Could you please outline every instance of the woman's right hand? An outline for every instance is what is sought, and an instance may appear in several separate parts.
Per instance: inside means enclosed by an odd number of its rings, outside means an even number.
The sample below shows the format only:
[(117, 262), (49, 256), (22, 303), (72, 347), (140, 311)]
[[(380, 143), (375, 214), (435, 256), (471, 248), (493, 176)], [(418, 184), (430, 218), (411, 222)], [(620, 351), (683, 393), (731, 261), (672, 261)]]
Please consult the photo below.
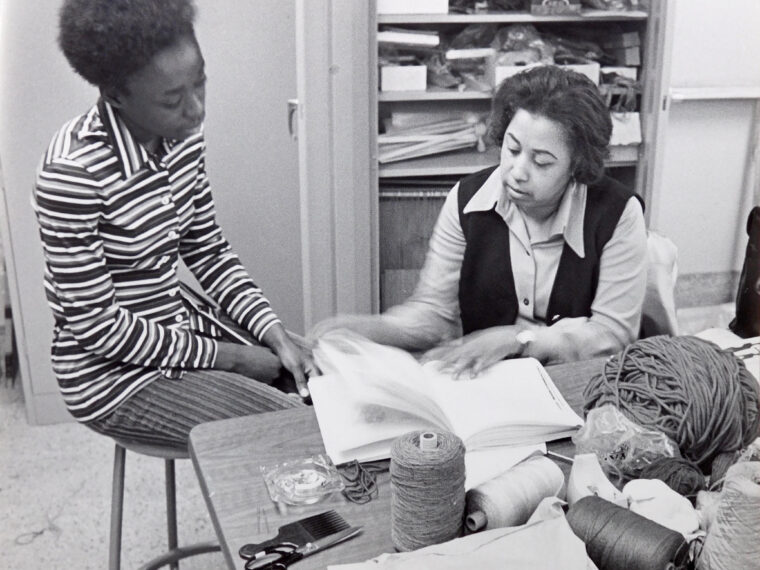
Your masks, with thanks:
[(279, 376), (282, 364), (277, 355), (268, 348), (261, 346), (250, 346), (232, 343), (218, 342), (218, 349), (215, 368), (240, 374), (264, 383), (270, 384)]

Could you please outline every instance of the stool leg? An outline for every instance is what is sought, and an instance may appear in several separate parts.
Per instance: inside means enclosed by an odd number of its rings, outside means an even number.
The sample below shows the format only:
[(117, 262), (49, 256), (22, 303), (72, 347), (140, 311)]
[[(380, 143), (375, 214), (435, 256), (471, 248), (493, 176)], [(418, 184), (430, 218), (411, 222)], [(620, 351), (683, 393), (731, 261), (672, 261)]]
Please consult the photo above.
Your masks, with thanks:
[[(173, 460), (167, 459), (165, 461), (167, 514), (168, 536), (168, 541), (169, 551), (173, 551), (177, 549), (178, 543), (176, 504), (175, 464)], [(171, 570), (178, 570), (179, 564), (175, 561), (170, 564)]]
[(116, 443), (115, 448), (112, 490), (111, 509), (110, 543), (109, 548), (109, 570), (120, 570), (120, 565), (124, 489), (125, 469), (125, 459), (126, 449)]

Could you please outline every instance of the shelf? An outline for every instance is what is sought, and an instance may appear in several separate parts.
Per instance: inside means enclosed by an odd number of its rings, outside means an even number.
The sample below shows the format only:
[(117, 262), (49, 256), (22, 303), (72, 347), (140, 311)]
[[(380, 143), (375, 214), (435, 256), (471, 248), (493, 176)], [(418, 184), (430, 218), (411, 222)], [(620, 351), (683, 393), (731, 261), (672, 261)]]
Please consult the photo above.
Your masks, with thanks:
[(459, 91), (452, 89), (437, 88), (433, 87), (425, 91), (392, 91), (378, 92), (378, 102), (420, 101), (447, 100), (470, 100), (491, 99), (493, 95), (492, 91), (479, 91), (471, 90)]
[[(388, 164), (379, 166), (379, 178), (395, 178), (452, 175), (466, 175), (499, 163), (499, 150), (496, 146), (483, 153), (470, 149), (462, 150)], [(638, 161), (639, 145), (611, 147), (610, 158), (604, 163), (609, 167), (616, 167), (635, 166)]]
[(576, 15), (559, 15), (539, 16), (524, 12), (512, 12), (477, 14), (382, 14), (377, 15), (377, 23), (382, 24), (462, 24), (485, 23), (535, 23), (533, 24), (560, 22), (620, 21), (639, 21), (646, 20), (648, 15), (643, 11), (623, 11), (583, 10), (580, 16)]
[(465, 175), (499, 163), (499, 148), (492, 148), (482, 154), (472, 149), (462, 150), (398, 162), (379, 166), (379, 177), (384, 178), (390, 178), (424, 176), (455, 175)]
[(696, 87), (670, 88), (668, 95), (669, 99), (674, 103), (686, 101), (723, 100), (727, 100), (756, 99), (760, 98), (760, 87), (745, 86), (727, 87)]

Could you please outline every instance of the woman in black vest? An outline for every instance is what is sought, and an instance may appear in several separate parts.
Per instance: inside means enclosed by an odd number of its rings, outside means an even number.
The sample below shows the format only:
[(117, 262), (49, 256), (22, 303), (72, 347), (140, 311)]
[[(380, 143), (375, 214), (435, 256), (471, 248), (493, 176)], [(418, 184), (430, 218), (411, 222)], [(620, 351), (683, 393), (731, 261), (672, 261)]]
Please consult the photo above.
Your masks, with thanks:
[(316, 337), (333, 328), (349, 328), (379, 342), (413, 350), (429, 350), (425, 358), (444, 360), (458, 374), (466, 370), (472, 374), (505, 357), (528, 356), (554, 363), (613, 353), (634, 340), (638, 334), (646, 280), (646, 231), (641, 204), (630, 190), (603, 174), (612, 126), (608, 109), (596, 86), (584, 75), (552, 66), (534, 67), (505, 80), (495, 94), (488, 135), (501, 146), (500, 164), (464, 178), (450, 192), (436, 224), (425, 263), (415, 292), (409, 300), (379, 316), (339, 316), (316, 325), (311, 335)]

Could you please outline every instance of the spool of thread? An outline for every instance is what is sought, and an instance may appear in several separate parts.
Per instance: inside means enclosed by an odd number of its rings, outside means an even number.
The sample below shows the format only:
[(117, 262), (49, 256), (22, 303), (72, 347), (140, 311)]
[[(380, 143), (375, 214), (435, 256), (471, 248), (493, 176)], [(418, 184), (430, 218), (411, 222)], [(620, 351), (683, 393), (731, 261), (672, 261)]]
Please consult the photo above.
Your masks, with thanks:
[(697, 561), (697, 570), (728, 570), (738, 569), (747, 570), (760, 568), (760, 462), (752, 461), (737, 463), (728, 469), (717, 503), (717, 507), (714, 518), (710, 523), (702, 550)]
[(469, 532), (520, 525), (526, 523), (543, 498), (560, 495), (564, 484), (564, 476), (560, 468), (551, 460), (542, 456), (529, 458), (503, 473), (467, 492), (465, 526)]
[(391, 449), (390, 475), (391, 481), (391, 538), (396, 550), (404, 552), (447, 541), (461, 535), (465, 503), (464, 483), (465, 479), (464, 445), (456, 435), (449, 433), (436, 433), (415, 431), (405, 434), (394, 440)]
[(436, 450), (438, 446), (437, 434), (433, 432), (424, 432), (420, 434), (419, 445), (421, 450), (425, 451), (429, 451)]
[(688, 566), (688, 545), (682, 534), (671, 530), (642, 516), (595, 496), (588, 496), (581, 499), (572, 506), (567, 515), (567, 520), (575, 534), (585, 543), (588, 555), (600, 570), (685, 570)]

